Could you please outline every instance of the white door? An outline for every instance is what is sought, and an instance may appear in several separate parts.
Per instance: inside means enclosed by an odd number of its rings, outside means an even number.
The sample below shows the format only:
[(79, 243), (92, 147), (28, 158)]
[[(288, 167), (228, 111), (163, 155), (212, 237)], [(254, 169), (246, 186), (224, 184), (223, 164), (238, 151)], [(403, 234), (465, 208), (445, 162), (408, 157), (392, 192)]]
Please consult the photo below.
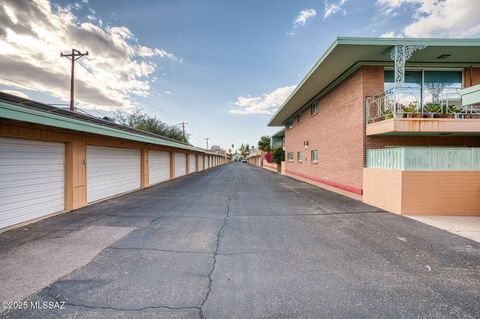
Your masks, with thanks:
[(87, 145), (87, 201), (91, 202), (140, 188), (140, 173), (141, 159), (140, 150), (134, 149), (127, 149), (95, 146)]
[(186, 154), (184, 153), (175, 153), (175, 177), (179, 177), (185, 175), (186, 173)]
[(170, 152), (154, 151), (149, 151), (149, 181), (150, 185), (165, 181), (170, 179)]
[(63, 143), (59, 143), (1, 137), (0, 142), (0, 228), (2, 228), (64, 210), (64, 175), (65, 147)]
[(210, 167), (210, 162), (209, 164), (210, 160), (209, 162), (209, 156), (205, 156), (205, 167), (206, 169)]
[(194, 173), (196, 170), (196, 155), (194, 154), (189, 154), (189, 173)]
[(204, 156), (200, 155), (198, 157), (198, 171), (202, 171), (203, 170)]

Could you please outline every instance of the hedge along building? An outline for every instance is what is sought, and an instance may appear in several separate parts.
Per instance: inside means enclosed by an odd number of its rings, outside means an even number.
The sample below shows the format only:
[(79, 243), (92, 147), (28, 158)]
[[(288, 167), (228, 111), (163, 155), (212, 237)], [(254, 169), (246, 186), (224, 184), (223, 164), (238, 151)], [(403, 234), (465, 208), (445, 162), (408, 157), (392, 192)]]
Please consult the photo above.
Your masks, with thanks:
[(480, 39), (395, 39), (373, 38), (337, 38), (272, 118), (268, 126), (285, 126), (286, 175), (365, 201), (368, 203), (396, 213), (411, 214), (480, 215), (480, 78)]
[(74, 210), (94, 202), (213, 167), (225, 163), (225, 158), (214, 153), (153, 134), (129, 128), (96, 118), (68, 111), (3, 93), (0, 93), (0, 229), (27, 222), (53, 214)]

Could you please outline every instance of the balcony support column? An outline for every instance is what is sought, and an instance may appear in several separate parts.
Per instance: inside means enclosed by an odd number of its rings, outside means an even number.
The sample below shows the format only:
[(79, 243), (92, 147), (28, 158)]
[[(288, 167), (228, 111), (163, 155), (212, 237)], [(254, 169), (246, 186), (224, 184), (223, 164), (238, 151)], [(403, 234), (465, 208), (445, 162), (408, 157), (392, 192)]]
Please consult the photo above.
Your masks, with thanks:
[[(397, 99), (396, 88), (400, 87), (404, 84), (405, 80), (405, 66), (406, 62), (410, 59), (415, 51), (422, 50), (428, 46), (422, 45), (408, 45), (402, 44), (400, 45), (395, 45), (392, 49), (390, 53), (390, 58), (394, 61), (395, 69), (395, 82), (393, 90), (395, 102)], [(399, 111), (397, 108), (397, 103), (395, 103), (395, 108), (393, 113), (397, 113)]]

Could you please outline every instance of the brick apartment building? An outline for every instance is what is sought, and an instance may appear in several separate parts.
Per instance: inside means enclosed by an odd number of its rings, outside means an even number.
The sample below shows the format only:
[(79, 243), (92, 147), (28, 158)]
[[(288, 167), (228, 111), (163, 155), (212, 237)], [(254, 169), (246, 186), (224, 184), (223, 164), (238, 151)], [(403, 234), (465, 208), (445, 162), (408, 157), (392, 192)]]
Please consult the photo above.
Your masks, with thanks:
[(272, 118), (268, 126), (285, 126), (286, 175), (359, 199), (392, 212), (407, 214), (439, 214), (480, 215), (480, 39), (396, 39), (374, 38), (337, 38)]

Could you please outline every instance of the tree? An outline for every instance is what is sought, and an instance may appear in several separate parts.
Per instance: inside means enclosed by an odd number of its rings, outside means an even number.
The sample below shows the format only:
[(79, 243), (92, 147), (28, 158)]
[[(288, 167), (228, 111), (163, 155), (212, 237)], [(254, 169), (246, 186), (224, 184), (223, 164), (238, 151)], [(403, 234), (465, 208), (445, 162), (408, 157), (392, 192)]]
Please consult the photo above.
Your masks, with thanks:
[(248, 156), (250, 152), (250, 148), (249, 144), (244, 145), (243, 142), (239, 148), (240, 154), (244, 157)]
[(219, 145), (215, 145), (215, 144), (211, 146), (210, 150), (214, 152), (221, 151), (221, 147)]
[(116, 123), (122, 125), (130, 127), (136, 129), (156, 134), (177, 140), (181, 142), (188, 143), (189, 134), (183, 135), (182, 129), (175, 125), (170, 125), (155, 116), (143, 113), (141, 109), (137, 108), (134, 112), (130, 113), (122, 111), (117, 111), (114, 115)]
[(271, 145), (271, 141), (270, 136), (262, 136), (259, 141), (258, 144), (258, 148), (264, 152), (267, 152), (271, 150), (270, 143)]
[(280, 165), (283, 160), (284, 162), (285, 158), (285, 153), (283, 149), (283, 147), (277, 147), (272, 150), (272, 161)]

